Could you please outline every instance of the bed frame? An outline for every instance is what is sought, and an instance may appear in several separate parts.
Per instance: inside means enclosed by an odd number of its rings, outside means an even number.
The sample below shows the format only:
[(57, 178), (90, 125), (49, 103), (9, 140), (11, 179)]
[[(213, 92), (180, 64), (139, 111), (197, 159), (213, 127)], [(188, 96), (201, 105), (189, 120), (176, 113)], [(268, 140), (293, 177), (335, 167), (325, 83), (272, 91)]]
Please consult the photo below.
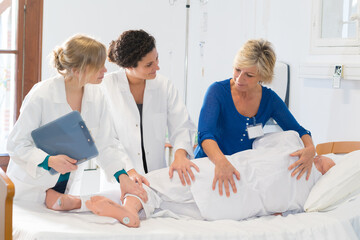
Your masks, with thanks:
[(351, 152), (356, 150), (360, 150), (360, 141), (340, 141), (338, 142), (329, 142), (318, 144), (316, 147), (316, 151), (318, 155), (329, 154), (329, 153), (342, 154)]
[(4, 172), (2, 168), (0, 168), (0, 231), (1, 235), (0, 236), (0, 240), (5, 240), (12, 239), (12, 215), (13, 199), (15, 191), (14, 185), (11, 180), (7, 177), (6, 173)]
[[(7, 239), (12, 239), (12, 221), (13, 199), (15, 191), (14, 185), (3, 170), (4, 169), (0, 168), (0, 240)], [(360, 141), (350, 141), (346, 142), (331, 142), (319, 144), (315, 147), (318, 155), (332, 153), (347, 153), (356, 150), (360, 150)]]

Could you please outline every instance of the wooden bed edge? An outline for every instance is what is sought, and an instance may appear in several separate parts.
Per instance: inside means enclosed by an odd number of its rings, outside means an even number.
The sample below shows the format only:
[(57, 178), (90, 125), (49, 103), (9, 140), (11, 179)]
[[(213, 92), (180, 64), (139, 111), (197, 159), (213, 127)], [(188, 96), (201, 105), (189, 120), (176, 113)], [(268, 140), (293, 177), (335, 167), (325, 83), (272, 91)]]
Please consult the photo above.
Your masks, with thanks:
[(348, 153), (356, 150), (360, 150), (360, 141), (339, 141), (337, 142), (329, 142), (318, 144), (317, 143), (316, 150), (317, 154), (320, 155), (332, 153), (339, 154)]
[(1, 233), (0, 240), (4, 239), (9, 240), (7, 239), (12, 239), (12, 215), (13, 203), (13, 199), (15, 192), (15, 188), (13, 183), (3, 170), (3, 169), (0, 168), (0, 218), (1, 216), (0, 223), (0, 227)]

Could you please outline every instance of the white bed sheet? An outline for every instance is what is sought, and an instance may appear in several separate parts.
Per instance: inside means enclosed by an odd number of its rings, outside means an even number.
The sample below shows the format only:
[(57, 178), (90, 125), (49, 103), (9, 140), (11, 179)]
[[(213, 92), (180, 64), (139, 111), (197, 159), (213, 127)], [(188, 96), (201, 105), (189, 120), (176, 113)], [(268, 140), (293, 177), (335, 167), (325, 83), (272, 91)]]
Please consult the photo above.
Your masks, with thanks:
[(43, 206), (21, 202), (15, 202), (13, 210), (13, 239), (92, 239), (132, 239), (136, 240), (157, 239), (161, 240), (182, 239), (219, 239), (223, 240), (230, 239), (262, 240), (267, 239), (300, 239), (333, 240), (344, 239), (351, 240), (360, 239), (360, 195), (344, 203), (334, 210), (326, 212), (301, 213), (284, 217), (280, 216), (271, 216), (249, 219), (244, 221), (222, 220), (217, 221), (181, 220), (169, 218), (153, 218), (142, 221), (140, 228), (134, 229), (128, 228), (109, 218), (101, 217), (88, 213), (55, 212), (47, 209)]

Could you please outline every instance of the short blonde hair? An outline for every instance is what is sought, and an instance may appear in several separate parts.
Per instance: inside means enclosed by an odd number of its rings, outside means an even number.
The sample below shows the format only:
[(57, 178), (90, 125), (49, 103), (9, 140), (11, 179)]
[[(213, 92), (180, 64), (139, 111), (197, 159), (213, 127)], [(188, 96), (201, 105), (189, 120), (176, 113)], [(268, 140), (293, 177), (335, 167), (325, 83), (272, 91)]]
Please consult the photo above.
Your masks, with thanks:
[(90, 70), (90, 74), (96, 72), (102, 68), (105, 62), (106, 58), (106, 48), (103, 44), (96, 40), (90, 37), (83, 35), (78, 34), (69, 38), (62, 46), (56, 48), (53, 52), (53, 65), (61, 75), (66, 76), (70, 74), (73, 68), (79, 70), (80, 74)]
[(276, 60), (276, 55), (274, 51), (271, 43), (267, 41), (262, 39), (256, 40), (250, 40), (245, 43), (235, 56), (234, 61), (234, 67), (239, 68), (245, 68), (255, 66), (257, 67), (258, 74), (260, 74), (263, 83), (271, 83), (274, 73), (274, 68)]

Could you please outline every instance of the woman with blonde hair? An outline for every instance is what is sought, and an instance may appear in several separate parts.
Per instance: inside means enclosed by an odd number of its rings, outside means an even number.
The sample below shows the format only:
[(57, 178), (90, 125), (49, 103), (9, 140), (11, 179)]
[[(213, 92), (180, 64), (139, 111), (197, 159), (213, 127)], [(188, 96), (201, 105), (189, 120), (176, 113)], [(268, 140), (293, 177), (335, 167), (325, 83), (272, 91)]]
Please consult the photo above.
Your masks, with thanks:
[[(99, 152), (97, 163), (107, 174), (109, 178), (116, 178), (120, 183), (122, 195), (127, 193), (136, 194), (146, 201), (147, 197), (146, 192), (128, 177), (124, 168), (124, 164), (126, 155), (122, 146), (115, 138), (107, 102), (100, 88), (96, 85), (102, 82), (106, 69), (104, 65), (106, 58), (106, 49), (104, 45), (92, 38), (82, 35), (75, 35), (66, 41), (63, 46), (54, 50), (53, 63), (60, 75), (54, 77), (38, 83), (32, 88), (25, 98), (20, 111), (20, 115), (8, 139), (7, 149), (10, 156), (10, 161), (7, 173), (14, 183), (16, 188), (15, 199), (45, 203), (48, 208), (55, 210), (70, 210), (84, 207), (82, 200), (68, 193), (74, 192), (75, 183), (80, 180), (84, 169), (84, 164), (76, 165), (76, 160), (64, 155), (51, 156), (47, 153), (36, 147), (31, 136), (33, 130), (62, 116), (74, 110), (79, 111), (87, 126), (91, 132)], [(50, 169), (56, 170), (60, 174), (50, 175)]]
[(208, 157), (215, 165), (215, 174), (212, 186), (213, 190), (218, 183), (220, 196), (222, 195), (224, 186), (227, 197), (230, 195), (230, 185), (234, 193), (237, 191), (234, 180), (234, 174), (237, 180), (240, 180), (240, 174), (231, 164), (227, 159), (225, 155), (231, 155), (237, 152), (253, 148), (252, 144), (255, 139), (263, 135), (263, 127), (270, 118), (273, 118), (283, 130), (294, 130), (299, 134), (304, 144), (305, 148), (293, 153), (292, 156), (298, 156), (300, 159), (290, 166), (289, 170), (296, 169), (292, 172), (292, 176), (298, 174), (297, 179), (300, 179), (302, 175), (306, 173), (306, 180), (310, 176), (315, 149), (310, 133), (298, 123), (279, 96), (273, 90), (261, 85), (272, 81), (276, 59), (275, 53), (270, 42), (262, 39), (257, 40), (250, 40), (244, 44), (237, 54), (234, 60), (233, 71), (233, 77), (223, 81), (213, 83), (207, 91), (200, 114), (198, 128), (198, 141), (199, 145), (195, 151), (195, 158)]

